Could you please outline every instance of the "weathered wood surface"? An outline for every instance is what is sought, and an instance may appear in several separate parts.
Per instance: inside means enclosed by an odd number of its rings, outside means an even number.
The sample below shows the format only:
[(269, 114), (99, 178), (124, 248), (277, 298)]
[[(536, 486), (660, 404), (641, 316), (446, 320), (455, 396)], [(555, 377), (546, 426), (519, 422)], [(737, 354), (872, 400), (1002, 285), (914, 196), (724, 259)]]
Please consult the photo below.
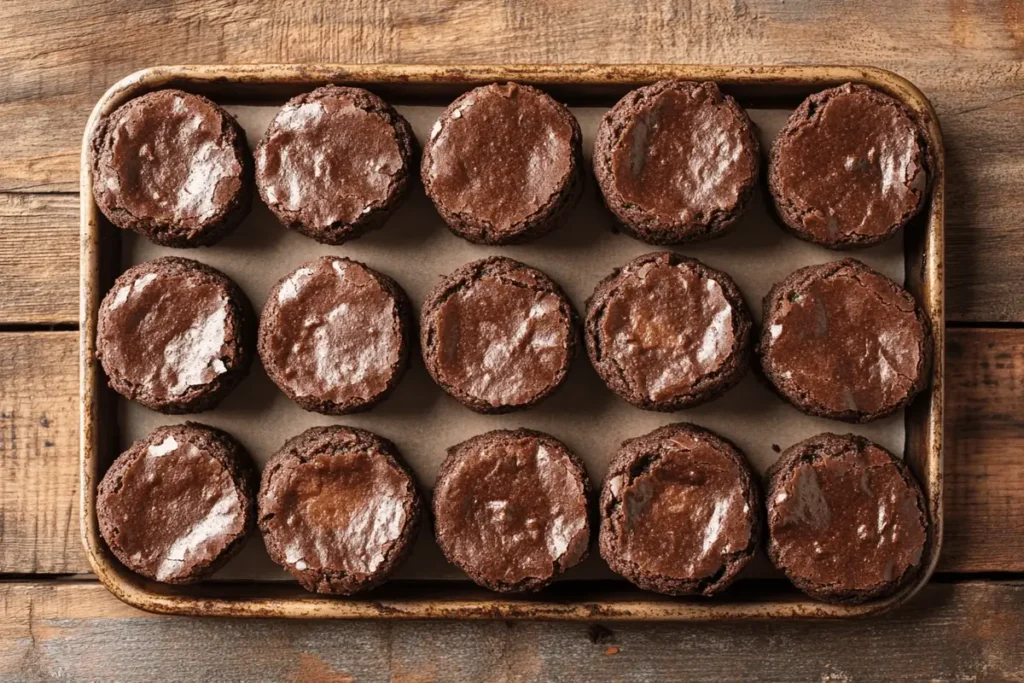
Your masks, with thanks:
[(79, 537), (78, 493), (78, 409), (77, 332), (0, 333), (0, 573), (43, 574), (85, 572), (89, 569)]
[(945, 133), (948, 161), (948, 319), (968, 323), (1024, 323), (1024, 232), (1024, 4), (1018, 0), (914, 0), (894, 5), (887, 0), (692, 0), (681, 2), (418, 0), (280, 0), (272, 4), (222, 0), (0, 2), (0, 436), (0, 654), (0, 681), (67, 680), (559, 680), (735, 679), (740, 680), (1024, 680), (1024, 582), (959, 580), (971, 572), (1024, 572), (1024, 329), (951, 329), (947, 382), (946, 540), (939, 571), (947, 573), (904, 609), (885, 619), (830, 624), (622, 625), (610, 632), (573, 624), (236, 622), (155, 617), (122, 605), (92, 580), (51, 579), (89, 570), (77, 536), (77, 331), (19, 332), (11, 329), (77, 325), (77, 172), (81, 132), (93, 103), (116, 79), (145, 66), (179, 63), (318, 62), (496, 63), (500, 62), (857, 63), (892, 69), (916, 83), (935, 104)]
[[(78, 539), (77, 494), (78, 441), (77, 378), (77, 332), (22, 332), (0, 334), (0, 474), (0, 569), (0, 573), (69, 573), (89, 571)], [(945, 572), (1024, 571), (1024, 427), (1024, 330), (954, 330), (949, 333), (947, 376), (946, 536), (939, 570)]]
[[(323, 62), (508, 62), (861, 63), (892, 69), (918, 84), (934, 103), (944, 128), (949, 160), (949, 319), (980, 322), (1024, 321), (1023, 243), (1019, 238), (1020, 215), (1024, 215), (1024, 153), (1024, 3), (1013, 1), (920, 0), (900, 3), (896, 11), (888, 0), (790, 0), (694, 0), (686, 3), (585, 0), (492, 3), (443, 0), (397, 3), (376, 0), (284, 0), (273, 3), (249, 3), (232, 0), (103, 3), (56, 0), (45, 3), (9, 1), (0, 7), (0, 191), (19, 193), (77, 192), (80, 134), (92, 105), (110, 84), (140, 67), (174, 63)], [(16, 247), (0, 252), (0, 277), (14, 271), (19, 252), (40, 253), (47, 243), (24, 221), (0, 215), (3, 227)], [(75, 322), (77, 308), (62, 295), (54, 299), (31, 299), (43, 310), (17, 309), (24, 316), (11, 322)], [(76, 275), (58, 260), (43, 272), (63, 280), (58, 290), (65, 293)], [(63, 234), (74, 234), (74, 218), (62, 211), (45, 221)], [(30, 280), (26, 288), (13, 284), (17, 296), (33, 291)]]
[(0, 324), (68, 324), (77, 322), (79, 302), (78, 279), (78, 195), (42, 194), (0, 194), (0, 282), (3, 288), (0, 297)]
[(0, 583), (0, 681), (82, 680), (87, 681), (414, 681), (674, 681), (683, 680), (792, 681), (796, 680), (849, 681), (870, 680), (1015, 681), (1024, 677), (1024, 584), (1017, 582), (974, 582), (929, 585), (911, 604), (886, 618), (830, 623), (738, 623), (713, 625), (617, 624), (609, 628), (584, 624), (479, 622), (387, 622), (233, 621), (153, 616), (125, 606), (93, 582)]
[(945, 509), (947, 522), (940, 566), (945, 571), (1024, 571), (1024, 329), (956, 329), (947, 332)]

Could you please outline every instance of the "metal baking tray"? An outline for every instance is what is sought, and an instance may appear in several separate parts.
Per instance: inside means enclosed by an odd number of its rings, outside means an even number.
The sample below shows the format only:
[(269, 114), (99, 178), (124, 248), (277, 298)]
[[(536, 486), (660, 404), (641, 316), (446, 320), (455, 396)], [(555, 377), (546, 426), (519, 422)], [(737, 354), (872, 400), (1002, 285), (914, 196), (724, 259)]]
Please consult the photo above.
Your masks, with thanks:
[[(929, 579), (939, 556), (942, 532), (942, 436), (944, 349), (943, 267), (944, 251), (944, 154), (938, 122), (930, 103), (914, 85), (892, 73), (871, 67), (647, 65), (637, 66), (547, 65), (543, 66), (253, 65), (156, 67), (137, 72), (114, 85), (98, 102), (85, 129), (81, 170), (81, 461), (81, 525), (87, 556), (100, 581), (121, 600), (148, 611), (190, 615), (313, 618), (478, 618), (590, 620), (703, 620), (853, 617), (885, 612), (908, 600)], [(171, 87), (198, 93), (267, 121), (287, 98), (329, 83), (362, 86), (429, 120), (460, 93), (482, 84), (511, 80), (536, 85), (579, 112), (608, 110), (627, 90), (666, 78), (715, 82), (747, 108), (755, 122), (786, 116), (808, 94), (847, 82), (867, 84), (900, 100), (923, 119), (937, 158), (931, 195), (924, 211), (903, 231), (901, 242), (888, 247), (908, 287), (928, 313), (934, 329), (935, 356), (929, 387), (896, 421), (900, 443), (888, 445), (905, 459), (923, 485), (932, 529), (923, 568), (915, 581), (890, 597), (855, 606), (825, 604), (805, 597), (765, 565), (715, 598), (672, 598), (642, 591), (599, 568), (570, 574), (539, 594), (513, 597), (491, 593), (458, 576), (441, 576), (436, 550), (422, 562), (414, 557), (392, 581), (364, 596), (347, 598), (310, 595), (292, 581), (270, 579), (259, 540), (224, 570), (227, 577), (191, 586), (167, 586), (138, 577), (119, 564), (100, 538), (95, 511), (96, 485), (124, 444), (157, 424), (182, 422), (184, 417), (162, 416), (128, 404), (109, 390), (94, 352), (99, 301), (129, 259), (157, 256), (139, 239), (118, 230), (103, 218), (93, 199), (87, 144), (98, 120), (131, 98), (155, 89)], [(549, 430), (574, 448), (574, 439), (593, 439), (586, 408), (547, 410), (544, 406), (501, 419), (451, 411), (449, 446), (470, 433), (523, 424)], [(390, 437), (389, 420), (408, 420), (420, 405), (443, 404), (445, 396), (421, 401), (414, 392), (439, 392), (419, 369), (403, 380), (407, 396), (401, 409), (371, 411), (371, 422), (304, 415), (282, 397), (272, 404), (289, 425), (308, 418), (316, 423), (357, 424)], [(550, 237), (554, 253), (536, 258), (494, 247), (467, 253), (475, 259), (487, 253), (504, 253), (558, 275), (559, 262), (574, 259), (571, 237)], [(715, 401), (707, 407), (666, 416), (624, 407), (649, 426), (625, 436), (633, 436), (670, 421), (691, 420), (716, 428), (723, 405)], [(232, 250), (206, 249), (175, 252), (228, 269), (259, 307), (246, 280), (252, 264), (232, 265)], [(241, 403), (221, 416), (221, 408), (192, 418), (227, 428), (247, 440), (237, 427), (253, 417)], [(410, 254), (427, 253), (438, 242), (429, 240), (411, 247), (395, 248), (394, 262), (369, 262), (401, 280)], [(280, 244), (303, 244), (311, 253), (341, 253), (359, 258), (373, 237), (330, 249), (293, 235)], [(588, 468), (596, 484), (618, 443), (610, 426), (599, 453), (591, 453)], [(742, 236), (710, 247), (683, 245), (676, 250), (715, 262)], [(655, 248), (618, 236), (612, 266)], [(447, 235), (425, 197), (404, 211)], [(412, 459), (399, 442), (422, 484), (432, 483), (430, 464)], [(585, 266), (591, 287), (612, 269), (603, 263)], [(592, 180), (588, 179), (590, 212), (585, 220), (601, 222)], [(601, 391), (591, 378), (562, 402)], [(814, 431), (849, 431), (853, 426), (822, 420)], [(735, 441), (766, 439), (762, 433), (739, 434), (734, 430), (724, 434)], [(757, 196), (748, 211), (767, 214), (764, 196)], [(264, 377), (251, 392), (243, 386), (239, 394), (274, 390)], [(273, 220), (256, 199), (253, 212), (264, 222)], [(452, 236), (445, 249), (471, 249)], [(569, 290), (576, 306), (590, 292)], [(829, 251), (813, 258), (831, 260), (846, 255)], [(278, 445), (308, 424), (280, 434)], [(276, 264), (273, 280), (291, 270)], [(432, 545), (428, 526), (420, 545)], [(608, 220), (592, 229), (610, 233)], [(746, 292), (753, 311), (761, 303)], [(250, 146), (259, 139), (250, 126)], [(760, 454), (759, 470), (768, 465)]]

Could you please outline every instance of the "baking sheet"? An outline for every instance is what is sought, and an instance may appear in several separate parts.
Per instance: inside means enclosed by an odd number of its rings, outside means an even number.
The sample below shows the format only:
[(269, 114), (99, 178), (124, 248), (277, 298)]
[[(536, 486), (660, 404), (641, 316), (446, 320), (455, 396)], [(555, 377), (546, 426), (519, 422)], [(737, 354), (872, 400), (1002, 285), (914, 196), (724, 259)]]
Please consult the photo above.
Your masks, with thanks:
[[(127, 401), (117, 401), (122, 450), (160, 425), (195, 420), (225, 429), (241, 441), (261, 467), (287, 439), (314, 425), (344, 424), (368, 429), (394, 441), (415, 473), (423, 490), (429, 494), (447, 447), (490, 429), (528, 427), (552, 434), (583, 458), (596, 489), (619, 443), (668, 423), (688, 420), (708, 428), (735, 442), (760, 473), (778, 458), (776, 450), (823, 431), (861, 434), (902, 456), (905, 438), (903, 412), (867, 425), (852, 425), (803, 415), (777, 397), (751, 373), (735, 388), (710, 404), (670, 414), (643, 411), (624, 402), (603, 385), (581, 350), (562, 389), (533, 410), (498, 416), (479, 415), (458, 404), (433, 383), (417, 356), (392, 396), (370, 412), (336, 417), (304, 412), (273, 385), (257, 359), (250, 375), (215, 410), (193, 416), (164, 416)], [(507, 247), (472, 245), (450, 233), (419, 186), (383, 228), (342, 246), (321, 245), (280, 225), (257, 197), (250, 215), (234, 233), (214, 247), (194, 250), (166, 249), (125, 231), (122, 241), (122, 267), (170, 254), (196, 259), (221, 270), (241, 286), (258, 312), (276, 281), (308, 260), (327, 253), (351, 257), (393, 277), (408, 292), (416, 311), (436, 281), (464, 263), (498, 253), (543, 270), (560, 283), (581, 315), (594, 286), (614, 268), (643, 253), (661, 249), (613, 232), (611, 217), (601, 205), (594, 177), (588, 174), (584, 196), (564, 227), (530, 244)], [(737, 282), (756, 320), (760, 319), (762, 298), (773, 285), (798, 267), (842, 258), (844, 254), (799, 241), (780, 230), (770, 215), (760, 191), (731, 234), (709, 242), (670, 248), (729, 273)], [(464, 575), (444, 561), (432, 538), (429, 525), (425, 525), (412, 555), (396, 574), (396, 579), (463, 579)], [(270, 561), (257, 534), (215, 578), (225, 580), (290, 580), (290, 576)], [(888, 242), (852, 255), (900, 283), (905, 279), (901, 234)], [(251, 147), (257, 144), (278, 106), (227, 106), (245, 128)], [(788, 117), (789, 110), (747, 109), (759, 129), (763, 151)], [(418, 139), (424, 141), (442, 106), (401, 106), (395, 107), (410, 121)], [(580, 123), (588, 167), (594, 134), (606, 107), (572, 108)], [(565, 580), (613, 577), (596, 553), (565, 576)], [(773, 573), (762, 563), (753, 566), (747, 576)]]

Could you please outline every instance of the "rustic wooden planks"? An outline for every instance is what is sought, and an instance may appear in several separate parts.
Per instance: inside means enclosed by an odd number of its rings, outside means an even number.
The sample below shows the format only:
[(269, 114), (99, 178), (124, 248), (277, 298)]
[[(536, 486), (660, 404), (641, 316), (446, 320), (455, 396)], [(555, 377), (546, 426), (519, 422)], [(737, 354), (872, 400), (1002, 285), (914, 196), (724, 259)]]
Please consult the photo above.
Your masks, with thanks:
[[(0, 530), (0, 573), (57, 573), (89, 571), (79, 540), (77, 504), (78, 434), (76, 332), (32, 333), (0, 333), (0, 473)], [(1020, 428), (1024, 407), (1024, 329), (973, 330), (956, 329), (949, 332), (947, 378), (946, 534), (940, 572), (1024, 571), (1024, 429)]]
[(78, 265), (79, 252), (77, 239), (78, 195), (42, 194), (0, 194), (0, 282), (3, 286), (3, 294), (0, 298), (0, 324), (76, 324), (79, 310)]
[[(0, 188), (0, 192), (76, 192), (80, 133), (93, 102), (117, 79), (139, 68), (164, 63), (323, 62), (568, 62), (865, 63), (895, 70), (918, 84), (933, 101), (945, 131), (949, 160), (949, 319), (980, 322), (1024, 322), (1024, 272), (1018, 267), (1024, 248), (1017, 232), (1024, 205), (1019, 179), (1024, 173), (1024, 156), (1019, 153), (1024, 127), (1024, 12), (1019, 2), (904, 2), (896, 12), (886, 0), (867, 0), (854, 4), (838, 0), (777, 2), (770, 0), (617, 3), (612, 0), (552, 2), (461, 3), (433, 0), (401, 5), (380, 0), (282, 1), (267, 5), (226, 0), (181, 0), (163, 3), (86, 3), (58, 0), (41, 8), (26, 2), (0, 3)], [(66, 309), (41, 313), (27, 309), (53, 304), (28, 297), (28, 288), (14, 290), (25, 302), (24, 321), (75, 322)], [(16, 252), (0, 253), (0, 275), (8, 273)], [(23, 230), (29, 251), (42, 249), (33, 230)], [(62, 289), (74, 280), (71, 271), (62, 270)], [(17, 224), (17, 218), (0, 215), (3, 228)], [(60, 216), (61, 228), (73, 233), (73, 223)]]
[(940, 569), (950, 571), (969, 566), (971, 571), (1007, 572), (1024, 570), (1024, 329), (958, 329), (949, 331), (947, 339), (945, 504), (948, 517)]
[(884, 618), (830, 623), (764, 622), (696, 625), (624, 624), (607, 628), (583, 624), (479, 622), (329, 622), (176, 618), (149, 615), (122, 604), (95, 582), (0, 583), (0, 678), (7, 671), (19, 681), (53, 680), (182, 681), (229, 680), (405, 681), (612, 680), (646, 681), (693, 680), (781, 681), (920, 680), (1020, 680), (1024, 675), (1024, 584), (1017, 582), (971, 582), (929, 585), (910, 605)]
[(78, 372), (76, 332), (0, 333), (0, 572), (48, 574), (89, 571), (79, 536), (77, 451), (78, 445)]
[[(77, 172), (81, 131), (93, 103), (116, 79), (145, 66), (175, 63), (311, 62), (570, 62), (867, 63), (898, 71), (921, 87), (939, 111), (949, 157), (947, 278), (950, 321), (1024, 323), (1024, 247), (1019, 224), (1024, 211), (1024, 4), (1010, 0), (909, 0), (895, 10), (888, 0), (757, 0), (619, 3), (612, 0), (471, 1), (289, 0), (260, 4), (229, 0), (0, 2), (0, 285), (0, 427), (0, 579), (0, 680), (318, 680), (699, 679), (847, 681), (865, 679), (1024, 680), (1024, 583), (1013, 581), (931, 583), (909, 606), (886, 618), (833, 624), (622, 625), (610, 631), (573, 624), (236, 622), (155, 617), (124, 606), (92, 580), (49, 581), (53, 575), (88, 571), (77, 535), (77, 332), (11, 332), (12, 326), (77, 325)], [(940, 572), (1024, 572), (1024, 329), (955, 329), (948, 335), (946, 537)]]

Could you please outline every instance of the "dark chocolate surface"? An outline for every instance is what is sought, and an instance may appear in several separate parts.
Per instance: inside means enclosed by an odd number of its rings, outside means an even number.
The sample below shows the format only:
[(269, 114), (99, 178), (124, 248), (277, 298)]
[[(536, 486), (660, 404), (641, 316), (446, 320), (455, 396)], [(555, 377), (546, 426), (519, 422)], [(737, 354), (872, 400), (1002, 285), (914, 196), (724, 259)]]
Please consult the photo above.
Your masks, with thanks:
[(259, 524), (271, 558), (295, 576), (306, 589), (321, 593), (351, 594), (371, 587), (385, 580), (408, 552), (419, 520), (421, 503), (413, 481), (400, 462), (394, 445), (366, 431), (345, 427), (314, 427), (287, 442), (265, 467), (259, 497)]
[(708, 431), (683, 423), (666, 426), (625, 443), (611, 464), (602, 489), (600, 546), (602, 555), (611, 568), (643, 588), (670, 594), (700, 593), (708, 596), (726, 588), (752, 556), (760, 536), (759, 497), (748, 464), (736, 448)]
[(394, 282), (360, 263), (338, 257), (322, 257), (300, 267), (277, 283), (261, 316), (259, 350), (265, 367), (272, 380), (287, 394), (306, 409), (331, 414), (340, 414), (368, 407), (382, 398), (394, 387), (403, 372), (407, 355), (407, 307), (405, 296)]
[(714, 83), (663, 81), (627, 93), (605, 116), (598, 131), (594, 159), (595, 172), (607, 204), (629, 233), (652, 244), (671, 244), (720, 234), (737, 219), (750, 197), (759, 173), (759, 146), (748, 116), (731, 97), (723, 95)]
[(590, 531), (587, 506), (588, 482), (581, 464), (560, 442), (548, 436), (527, 430), (491, 432), (471, 439), (450, 449), (435, 488), (433, 504), (438, 541), (449, 560), (464, 570), (477, 583), (499, 591), (536, 590), (581, 561), (587, 550)]
[(799, 237), (828, 246), (841, 247), (863, 246), (889, 238), (924, 206), (928, 181), (928, 153), (922, 129), (906, 108), (895, 100), (865, 86), (847, 84), (811, 96), (794, 113), (773, 145), (768, 182), (782, 219)]
[(578, 124), (569, 110), (538, 89), (513, 83), (482, 86), (461, 96), (446, 109), (431, 131), (424, 153), (422, 177), (425, 188), (442, 215), (456, 233), (472, 241), (494, 244), (501, 244), (536, 236), (556, 226), (558, 211), (571, 200), (579, 182), (581, 136)]
[(271, 123), (256, 152), (256, 174), (261, 196), (274, 213), (287, 225), (323, 243), (339, 244), (380, 225), (407, 192), (409, 172), (415, 141), (408, 123), (384, 101), (367, 91), (357, 88), (326, 86), (288, 101)]
[(136, 230), (161, 244), (182, 247), (209, 244), (223, 236), (248, 211), (251, 175), (244, 134), (229, 114), (206, 98), (175, 90), (159, 90), (134, 99), (117, 110), (100, 125), (93, 143), (94, 193), (97, 203), (111, 221), (120, 227)]
[(97, 332), (97, 352), (114, 390), (153, 409), (168, 413), (195, 412), (214, 406), (248, 371), (252, 353), (249, 329), (249, 304), (239, 289), (222, 273), (195, 261), (174, 257), (164, 257), (131, 268), (119, 277), (101, 304)]
[(890, 413), (909, 402), (923, 387), (930, 356), (930, 336), (925, 318), (911, 295), (892, 281), (855, 260), (850, 259), (801, 269), (775, 287), (765, 300), (764, 326), (759, 349), (766, 374), (787, 399), (810, 413), (852, 421), (867, 421)]
[(528, 407), (547, 396), (564, 380), (576, 343), (572, 308), (558, 287), (539, 271), (508, 258), (492, 257), (465, 265), (443, 280), (428, 297), (423, 308), (421, 333), (426, 364), (435, 381), (467, 406), (482, 412)]
[(927, 524), (922, 493), (905, 466), (885, 450), (861, 437), (821, 434), (789, 448), (769, 473), (768, 515), (771, 559), (805, 592), (825, 600), (857, 602), (894, 591), (920, 566), (927, 538)]
[(101, 532), (108, 545), (121, 562), (139, 574), (165, 583), (191, 583), (211, 574), (236, 552), (255, 522), (254, 477), (251, 463), (241, 446), (225, 433), (203, 425), (188, 424), (159, 428), (143, 441), (137, 442), (115, 461), (97, 490), (97, 509)]
[(588, 304), (586, 327), (588, 351), (595, 368), (609, 386), (627, 400), (643, 408), (669, 410), (702, 403), (734, 385), (746, 370), (751, 321), (743, 300), (731, 278), (696, 261), (668, 252), (656, 252), (636, 258), (598, 285)]

